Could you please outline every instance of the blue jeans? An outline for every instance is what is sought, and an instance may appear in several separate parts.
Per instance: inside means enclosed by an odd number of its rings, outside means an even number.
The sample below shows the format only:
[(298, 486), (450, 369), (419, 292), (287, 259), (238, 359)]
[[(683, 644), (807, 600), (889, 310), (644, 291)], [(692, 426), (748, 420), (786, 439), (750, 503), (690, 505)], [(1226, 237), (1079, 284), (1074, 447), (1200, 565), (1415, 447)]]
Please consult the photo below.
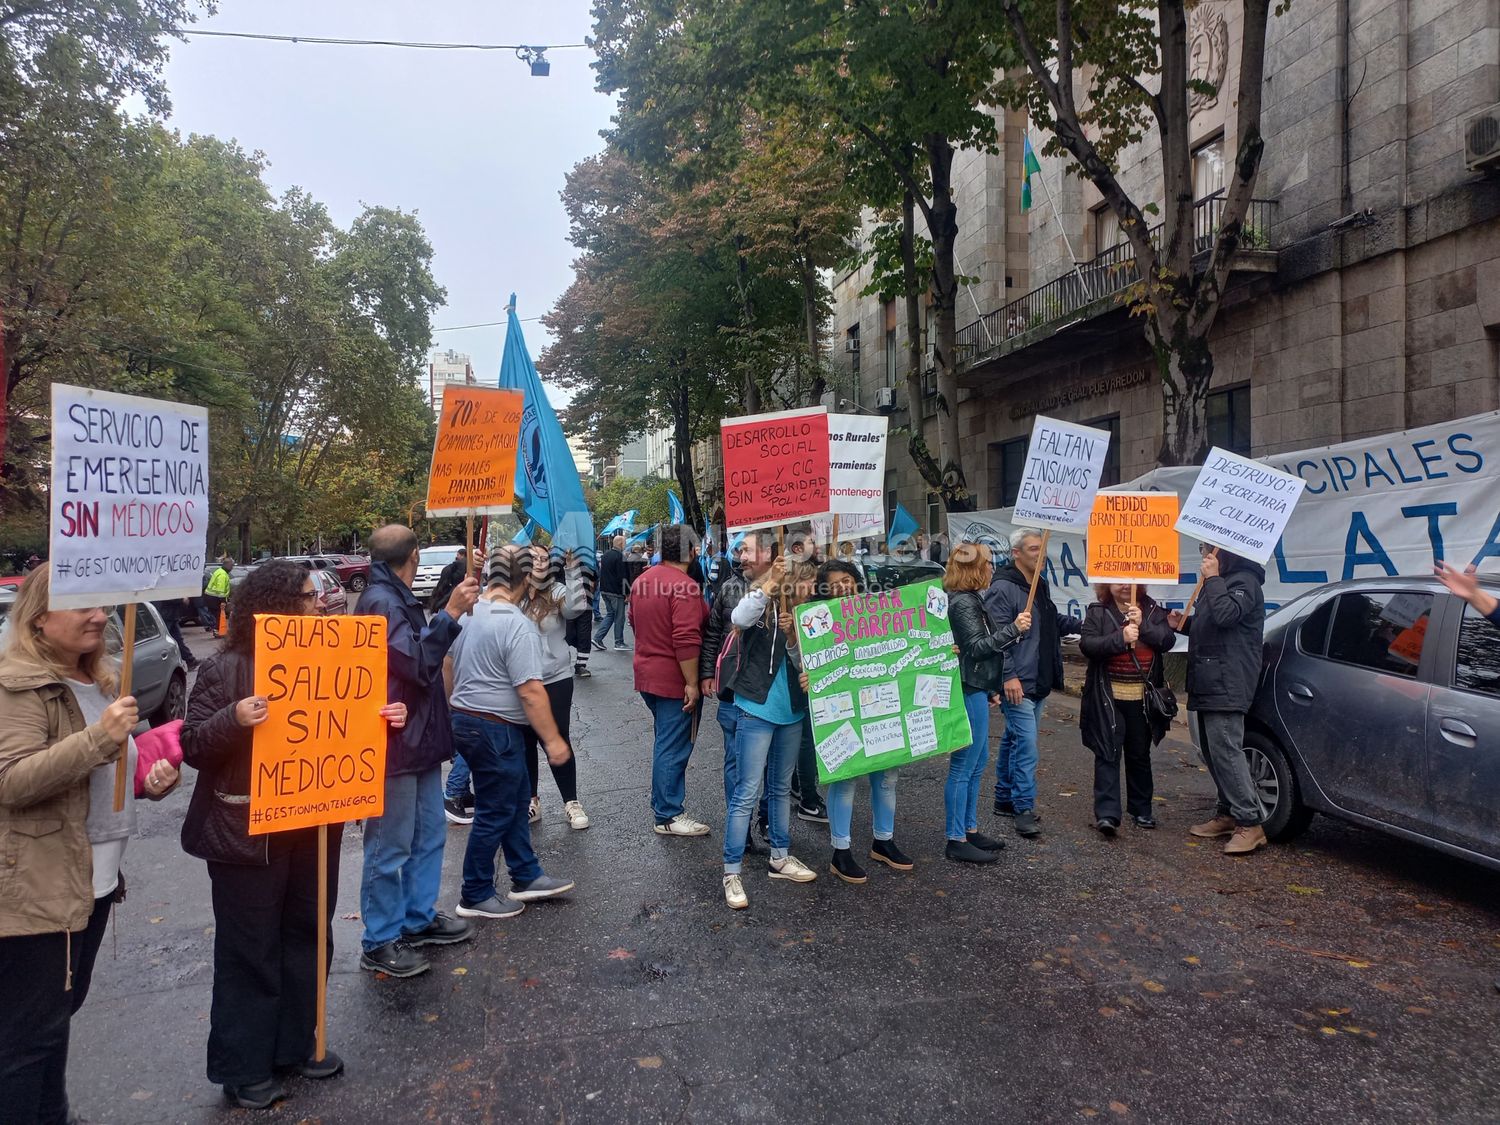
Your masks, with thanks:
[(790, 853), (790, 778), (796, 763), (801, 740), (801, 720), (781, 726), (742, 711), (737, 723), (736, 748), (738, 763), (738, 781), (728, 810), (723, 853), (725, 874), (739, 874), (752, 818), (756, 811), (763, 779), (769, 788), (769, 832), (772, 859), (783, 859)]
[(471, 785), (471, 772), (467, 763), (461, 753), (456, 752), (445, 783), (444, 794), (449, 799), (458, 799), (464, 796), (469, 792)]
[(361, 886), (361, 910), (364, 922), (363, 948), (366, 952), (426, 928), (434, 919), (441, 880), (443, 853), (447, 830), (442, 804), (441, 766), (420, 773), (391, 776), (386, 779), (384, 813), (380, 817), (366, 819), (364, 827), (364, 863)]
[(454, 744), (470, 765), (476, 794), (475, 815), (464, 856), (461, 902), (473, 906), (497, 894), (495, 880), (497, 851), (502, 849), (513, 884), (527, 884), (543, 873), (531, 845), (529, 823), (530, 782), (521, 727), (455, 712), (452, 717)]
[(1016, 812), (1032, 810), (1036, 802), (1036, 775), (1039, 755), (1037, 737), (1044, 702), (1027, 697), (1019, 704), (1001, 703), (1006, 725), (997, 750), (995, 801), (1011, 801)]
[(949, 770), (944, 792), (946, 829), (946, 838), (951, 841), (965, 841), (968, 833), (978, 830), (977, 809), (982, 777), (988, 759), (990, 715), (988, 693), (981, 691), (964, 693), (964, 703), (973, 739), (970, 745), (952, 754), (949, 761)]
[(723, 773), (726, 809), (730, 806), (738, 780), (738, 766), (736, 746), (736, 732), (741, 713), (735, 702), (720, 700), (717, 705), (717, 719), (723, 733), (724, 757)]
[[(887, 840), (893, 839), (896, 802), (897, 770), (891, 769), (867, 774), (870, 791), (874, 840)], [(848, 849), (851, 845), (851, 824), (855, 790), (860, 778), (830, 783), (826, 800), (828, 812), (832, 847), (836, 849)]]
[(642, 692), (641, 696), (652, 713), (654, 722), (654, 738), (651, 783), (651, 803), (656, 825), (664, 825), (683, 813), (685, 801), (685, 774), (692, 750), (691, 735), (692, 715), (682, 709), (685, 700)]
[(594, 643), (600, 643), (607, 632), (613, 627), (615, 645), (624, 646), (624, 630), (626, 622), (625, 601), (624, 596), (612, 594), (603, 594), (605, 610), (593, 634)]

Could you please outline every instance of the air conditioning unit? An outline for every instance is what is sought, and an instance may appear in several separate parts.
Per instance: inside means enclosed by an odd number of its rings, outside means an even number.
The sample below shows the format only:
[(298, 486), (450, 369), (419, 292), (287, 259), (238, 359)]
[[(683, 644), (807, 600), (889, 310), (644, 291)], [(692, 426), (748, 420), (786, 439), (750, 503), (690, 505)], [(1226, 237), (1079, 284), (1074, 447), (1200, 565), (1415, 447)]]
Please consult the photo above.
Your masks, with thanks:
[(877, 408), (884, 409), (890, 409), (895, 407), (895, 390), (891, 387), (880, 387), (875, 389), (875, 403)]
[(845, 351), (851, 353), (858, 353), (860, 349), (860, 345), (858, 337), (852, 337), (845, 340)]
[(1500, 104), (1478, 112), (1468, 117), (1463, 124), (1463, 131), (1466, 167), (1472, 171), (1486, 170), (1500, 167)]
[(833, 391), (826, 391), (820, 397), (820, 404), (825, 407), (831, 410), (836, 408), (837, 404), (837, 393)]

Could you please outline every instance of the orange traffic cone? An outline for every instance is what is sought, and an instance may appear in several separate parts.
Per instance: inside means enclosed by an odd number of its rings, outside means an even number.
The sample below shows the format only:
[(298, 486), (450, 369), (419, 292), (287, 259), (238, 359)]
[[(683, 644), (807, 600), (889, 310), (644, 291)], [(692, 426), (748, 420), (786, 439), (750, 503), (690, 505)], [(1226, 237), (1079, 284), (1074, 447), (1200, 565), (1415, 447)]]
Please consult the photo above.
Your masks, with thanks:
[(221, 636), (227, 634), (227, 612), (222, 604), (219, 611), (218, 626), (218, 631)]

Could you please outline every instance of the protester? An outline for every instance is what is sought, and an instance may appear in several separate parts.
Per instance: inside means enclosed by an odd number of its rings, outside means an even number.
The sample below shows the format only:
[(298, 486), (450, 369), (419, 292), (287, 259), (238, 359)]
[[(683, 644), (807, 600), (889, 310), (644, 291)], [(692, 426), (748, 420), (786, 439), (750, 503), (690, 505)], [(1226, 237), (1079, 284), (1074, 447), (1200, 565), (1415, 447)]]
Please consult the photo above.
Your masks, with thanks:
[[(9, 612), (10, 623), (0, 664), (0, 854), (7, 866), (0, 867), (0, 950), (5, 966), (0, 988), (0, 1119), (22, 1122), (70, 1122), (66, 1078), (71, 1017), (83, 1003), (112, 902), (123, 895), (118, 866), (135, 816), (128, 785), (125, 811), (113, 812), (115, 765), (124, 745), (133, 760), (135, 747), (128, 736), (140, 718), (134, 696), (115, 697), (117, 672), (105, 651), (106, 612), (102, 609), (48, 610), (50, 568), (43, 563), (29, 571)], [(177, 784), (176, 770), (153, 767), (145, 794), (159, 798)]]
[(1261, 669), (1265, 612), (1262, 588), (1266, 574), (1261, 566), (1221, 548), (1204, 545), (1200, 569), (1201, 583), (1194, 615), (1187, 619), (1180, 610), (1169, 614), (1170, 626), (1189, 637), (1187, 684), (1189, 710), (1196, 713), (1203, 756), (1217, 788), (1216, 814), (1211, 820), (1191, 827), (1190, 834), (1203, 839), (1230, 837), (1223, 853), (1235, 856), (1249, 854), (1268, 843), (1262, 824), (1265, 816), (1253, 783), (1244, 746), (1245, 717), (1254, 698)]
[[(830, 872), (847, 884), (867, 883), (867, 875), (852, 855), (852, 816), (855, 793), (861, 779), (869, 785), (872, 816), (873, 840), (868, 857), (899, 871), (911, 871), (915, 864), (894, 842), (897, 770), (890, 769), (868, 773), (864, 778), (832, 782), (828, 787), (827, 807), (832, 854)], [(822, 599), (851, 597), (861, 593), (859, 573), (851, 563), (840, 559), (823, 563), (817, 573), (817, 596)], [(808, 676), (804, 670), (799, 681), (804, 691), (808, 689)]]
[[(531, 573), (523, 601), (525, 615), (535, 624), (543, 644), (542, 678), (552, 717), (563, 742), (569, 742), (574, 684), (573, 658), (566, 635), (568, 623), (587, 612), (588, 602), (581, 566), (559, 552), (553, 555), (539, 545), (531, 548)], [(564, 803), (564, 812), (573, 830), (587, 829), (591, 823), (577, 795), (576, 756), (570, 753), (562, 763), (549, 761), (550, 770)], [(529, 821), (540, 821), (539, 776), (539, 756), (541, 741), (536, 728), (528, 724), (522, 728), (530, 786)]]
[(800, 658), (796, 653), (796, 634), (790, 613), (778, 608), (809, 564), (790, 564), (779, 557), (734, 608), (730, 622), (740, 631), (737, 649), (720, 664), (720, 685), (733, 691), (739, 712), (735, 738), (737, 780), (726, 819), (723, 886), (726, 903), (734, 910), (750, 905), (741, 880), (743, 854), (762, 785), (768, 788), (770, 878), (804, 883), (816, 880), (816, 873), (790, 854), (790, 778), (796, 763), (807, 699), (800, 685)]
[(585, 559), (577, 559), (572, 552), (567, 552), (564, 559), (564, 571), (575, 568), (582, 588), (583, 604), (577, 616), (566, 619), (564, 623), (566, 644), (573, 649), (574, 673), (575, 678), (588, 678), (592, 676), (589, 663), (592, 646), (592, 638), (594, 611), (597, 595), (597, 577), (594, 567)]
[[(817, 789), (817, 755), (810, 714), (804, 709), (801, 736), (797, 760), (791, 779), (790, 794), (797, 818), (807, 822), (826, 824), (830, 821), (827, 806)], [(799, 575), (793, 583), (790, 604), (795, 606), (821, 598), (817, 567), (805, 558), (799, 568), (793, 568)], [(767, 822), (767, 804), (769, 787), (763, 787), (758, 820), (764, 826)]]
[(768, 571), (777, 553), (775, 536), (768, 531), (752, 531), (742, 537), (732, 553), (738, 555), (736, 565), (724, 579), (714, 600), (705, 626), (698, 670), (700, 693), (704, 699), (717, 699), (716, 716), (723, 735), (726, 810), (732, 801), (739, 777), (736, 747), (736, 733), (740, 711), (733, 692), (718, 683), (718, 663), (732, 631), (731, 615), (750, 587)]
[(383, 616), (387, 622), (389, 700), (407, 705), (407, 723), (389, 734), (383, 816), (365, 820), (361, 910), (364, 926), (360, 967), (399, 978), (415, 976), (431, 968), (418, 946), (458, 943), (472, 936), (469, 924), (436, 911), (446, 834), (441, 773), (443, 763), (452, 757), (452, 730), (442, 675), (443, 661), (460, 631), (459, 619), (475, 605), (479, 587), (474, 577), (465, 577), (430, 623), (409, 586), (418, 569), (420, 551), (416, 535), (407, 527), (389, 524), (374, 531), (369, 541), (372, 562), (369, 583), (361, 596), (360, 613)]
[(1122, 822), (1121, 791), (1121, 758), (1123, 753), (1128, 807), (1133, 823), (1141, 829), (1155, 829), (1151, 749), (1165, 736), (1171, 717), (1146, 706), (1147, 691), (1160, 695), (1167, 691), (1162, 658), (1175, 645), (1175, 635), (1164, 610), (1139, 587), (1127, 583), (1097, 586), (1097, 601), (1086, 611), (1079, 644), (1088, 664), (1080, 715), (1082, 743), (1095, 754), (1093, 800), (1095, 827), (1105, 836), (1113, 836)]
[[(312, 1079), (332, 1078), (344, 1068), (340, 1056), (330, 1051), (315, 1061), (318, 929), (327, 929), (330, 964), (332, 949), (331, 920), (337, 891), (342, 824), (329, 824), (326, 877), (329, 890), (326, 914), (317, 916), (318, 829), (306, 828), (251, 835), (249, 820), (253, 728), (268, 719), (268, 700), (254, 692), (255, 614), (309, 615), (316, 613), (316, 591), (306, 567), (286, 561), (272, 561), (247, 576), (231, 605), (226, 644), (204, 663), (193, 688), (182, 732), (184, 760), (199, 772), (182, 830), (183, 850), (207, 863), (214, 915), (214, 969), (206, 1074), (237, 1107), (263, 1109), (288, 1096), (278, 1074), (289, 1070)], [(398, 703), (381, 707), (380, 714), (395, 729), (405, 723), (406, 707)]]
[(990, 710), (1005, 682), (1006, 657), (1029, 632), (1034, 618), (1021, 607), (1011, 622), (997, 627), (991, 621), (981, 593), (989, 589), (995, 573), (990, 550), (982, 544), (965, 542), (953, 548), (942, 585), (949, 598), (949, 617), (959, 658), (961, 684), (972, 737), (970, 745), (951, 754), (944, 794), (946, 825), (946, 858), (956, 861), (980, 864), (995, 862), (1004, 843), (978, 832), (977, 810), (982, 777), (988, 759)]
[(455, 558), (441, 571), (436, 585), (428, 601), (428, 611), (435, 613), (445, 606), (452, 592), (468, 575), (470, 571), (468, 551), (466, 547), (459, 547), (455, 554)]
[[(545, 663), (543, 638), (521, 606), (527, 596), (531, 564), (529, 548), (507, 544), (490, 553), (486, 593), (464, 625), (445, 667), (445, 678), (450, 682), (453, 742), (470, 766), (476, 791), (475, 816), (464, 857), (462, 891), (456, 911), (461, 917), (501, 919), (519, 915), (526, 903), (566, 893), (575, 887), (573, 881), (546, 876), (532, 848), (528, 812), (530, 793), (523, 732), (528, 725), (535, 730), (552, 765), (562, 765), (572, 752), (558, 729), (543, 679)], [(496, 850), (503, 850), (513, 887), (503, 898), (495, 885)]]
[(1480, 587), (1477, 577), (1477, 565), (1471, 564), (1462, 571), (1441, 560), (1435, 564), (1434, 572), (1447, 589), (1470, 605), (1474, 610), (1493, 624), (1500, 628), (1500, 599)]
[(603, 639), (613, 626), (615, 651), (627, 651), (624, 640), (625, 614), (625, 599), (629, 589), (629, 581), (624, 556), (626, 541), (624, 535), (616, 535), (599, 560), (599, 592), (604, 604), (604, 611), (592, 637), (593, 648), (605, 652)]
[(690, 546), (688, 530), (683, 524), (666, 525), (660, 533), (663, 562), (645, 572), (632, 589), (629, 614), (636, 639), (633, 682), (653, 716), (654, 738), (652, 757), (651, 804), (657, 835), (692, 838), (709, 834), (708, 826), (684, 815), (687, 769), (700, 702), (699, 674), (703, 626), (706, 612), (700, 587), (686, 575)]
[(212, 571), (205, 587), (199, 618), (200, 624), (215, 637), (219, 637), (219, 624), (223, 607), (231, 592), (231, 578), (232, 560), (226, 555), (218, 560), (217, 569)]
[[(1015, 832), (1026, 839), (1041, 835), (1040, 817), (1036, 811), (1038, 748), (1037, 736), (1044, 702), (1052, 691), (1064, 685), (1060, 637), (1079, 633), (1082, 621), (1056, 609), (1045, 577), (1038, 576), (1031, 612), (1034, 627), (1003, 655), (1005, 674), (1001, 707), (1006, 722), (996, 757), (995, 814), (1014, 817)], [(997, 629), (1015, 621), (1027, 605), (1034, 575), (1045, 566), (1041, 531), (1021, 527), (1011, 534), (1012, 562), (998, 569), (982, 600), (993, 624)]]

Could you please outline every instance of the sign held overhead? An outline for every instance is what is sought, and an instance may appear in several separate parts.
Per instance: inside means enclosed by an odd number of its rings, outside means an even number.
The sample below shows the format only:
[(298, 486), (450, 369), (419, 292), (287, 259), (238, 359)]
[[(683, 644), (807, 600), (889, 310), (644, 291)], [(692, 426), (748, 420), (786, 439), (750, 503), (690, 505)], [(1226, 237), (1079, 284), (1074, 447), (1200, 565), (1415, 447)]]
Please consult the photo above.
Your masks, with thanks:
[(520, 391), (468, 386), (449, 386), (444, 392), (442, 413), (431, 463), (425, 512), (430, 516), (508, 514), (512, 511), (524, 395)]
[(720, 424), (724, 467), (726, 524), (732, 531), (771, 527), (828, 513), (830, 464), (829, 419), (826, 408), (821, 407), (726, 419)]
[(1208, 457), (1184, 503), (1176, 527), (1182, 533), (1263, 565), (1270, 559), (1307, 483), (1301, 478), (1215, 446)]
[(1106, 431), (1037, 415), (1026, 455), (1027, 459), (1014, 510), (1014, 518), (1017, 525), (1062, 530), (1083, 530), (1088, 525), (1095, 495), (1099, 489), (1111, 435)]

